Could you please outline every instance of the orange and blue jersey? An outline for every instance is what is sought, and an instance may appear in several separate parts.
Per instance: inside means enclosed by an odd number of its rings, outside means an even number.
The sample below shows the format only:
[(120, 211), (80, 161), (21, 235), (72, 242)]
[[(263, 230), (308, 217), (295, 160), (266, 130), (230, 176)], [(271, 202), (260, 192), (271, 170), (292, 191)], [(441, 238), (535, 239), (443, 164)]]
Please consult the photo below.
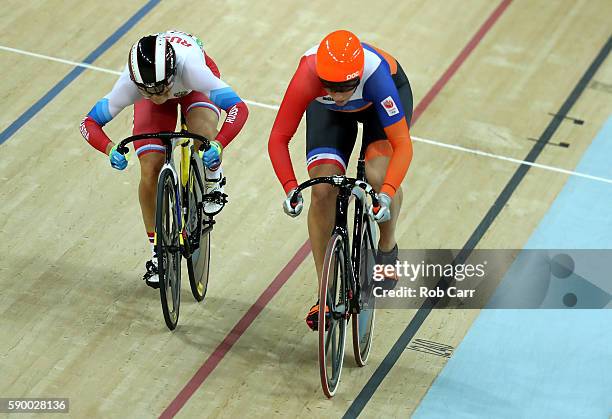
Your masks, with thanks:
[[(312, 101), (317, 101), (332, 111), (345, 112), (356, 112), (374, 106), (379, 119), (393, 148), (393, 153), (381, 191), (393, 196), (404, 178), (412, 157), (412, 148), (408, 125), (396, 85), (392, 77), (398, 70), (397, 61), (389, 54), (366, 43), (362, 43), (364, 50), (364, 70), (359, 85), (347, 103), (339, 107), (326, 92), (317, 74), (315, 65), (317, 46), (310, 49), (302, 56), (298, 67), (286, 91), (271, 132), (268, 147), (271, 160), (276, 173), (286, 192), (298, 186), (287, 146), (295, 133), (305, 110)], [(326, 158), (337, 160), (332, 150)]]

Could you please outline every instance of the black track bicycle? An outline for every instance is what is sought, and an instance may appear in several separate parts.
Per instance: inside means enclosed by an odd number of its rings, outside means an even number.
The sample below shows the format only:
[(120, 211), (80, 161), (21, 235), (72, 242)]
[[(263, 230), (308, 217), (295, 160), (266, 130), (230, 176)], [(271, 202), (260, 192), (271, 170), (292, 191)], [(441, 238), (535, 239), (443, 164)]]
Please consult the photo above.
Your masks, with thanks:
[[(198, 150), (206, 150), (210, 147), (209, 140), (204, 137), (187, 132), (184, 126), (181, 132), (163, 132), (135, 135), (122, 140), (116, 150), (122, 154), (128, 153), (127, 144), (140, 139), (160, 139), (165, 147), (165, 161), (158, 178), (155, 235), (155, 249), (158, 259), (158, 272), (160, 284), (160, 296), (165, 323), (170, 330), (175, 330), (179, 318), (181, 279), (181, 256), (186, 259), (191, 290), (196, 301), (201, 302), (206, 294), (208, 284), (211, 247), (211, 233), (215, 222), (213, 218), (227, 202), (227, 195), (217, 191), (206, 195), (205, 184), (205, 174)], [(204, 203), (208, 201), (220, 204), (220, 209), (213, 214), (204, 212)], [(179, 167), (177, 172), (173, 152), (177, 146), (181, 148)], [(196, 150), (194, 139), (202, 142), (201, 146)]]
[[(292, 203), (297, 204), (297, 193), (311, 186), (325, 183), (338, 188), (336, 206), (335, 225), (326, 249), (319, 292), (319, 316), (318, 320), (320, 377), (323, 391), (328, 398), (333, 397), (339, 384), (343, 363), (347, 323), (351, 316), (354, 355), (358, 366), (364, 366), (368, 359), (371, 347), (375, 315), (375, 298), (373, 294), (373, 269), (376, 255), (377, 235), (376, 222), (367, 214), (367, 194), (371, 197), (372, 205), (379, 206), (376, 193), (366, 181), (364, 156), (360, 155), (357, 167), (357, 179), (344, 176), (333, 176), (314, 178), (299, 185), (292, 197)], [(351, 202), (354, 204), (354, 216), (352, 236), (352, 242), (349, 242), (350, 233), (347, 224)]]

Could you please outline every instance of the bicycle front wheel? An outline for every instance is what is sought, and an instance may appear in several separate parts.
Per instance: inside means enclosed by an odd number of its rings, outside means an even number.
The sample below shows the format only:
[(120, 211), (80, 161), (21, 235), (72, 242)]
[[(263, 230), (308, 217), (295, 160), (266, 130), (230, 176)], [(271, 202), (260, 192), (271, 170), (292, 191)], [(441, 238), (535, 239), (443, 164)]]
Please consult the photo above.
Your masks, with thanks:
[(321, 382), (324, 394), (329, 398), (333, 397), (337, 389), (340, 379), (343, 364), (348, 310), (348, 305), (346, 289), (347, 285), (347, 275), (344, 242), (340, 235), (334, 234), (328, 244), (324, 261), (319, 294), (319, 316), (318, 320), (319, 342), (319, 361)]
[(160, 294), (163, 314), (167, 326), (171, 331), (176, 328), (179, 316), (180, 297), (181, 264), (179, 216), (177, 193), (177, 187), (174, 176), (171, 170), (167, 169), (160, 173), (158, 184), (156, 216), (156, 251), (158, 258), (158, 271), (160, 283)]

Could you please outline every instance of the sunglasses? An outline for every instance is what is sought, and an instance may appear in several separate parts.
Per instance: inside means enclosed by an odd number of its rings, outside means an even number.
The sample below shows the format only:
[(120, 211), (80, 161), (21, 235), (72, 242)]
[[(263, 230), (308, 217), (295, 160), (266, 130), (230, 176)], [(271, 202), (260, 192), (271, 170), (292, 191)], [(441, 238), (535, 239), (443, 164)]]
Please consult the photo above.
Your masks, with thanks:
[(148, 95), (160, 95), (166, 91), (166, 89), (170, 87), (173, 83), (174, 76), (165, 81), (156, 83), (135, 83), (138, 89), (142, 92)]
[(361, 81), (358, 77), (354, 79), (347, 82), (331, 82), (321, 79), (320, 78), (323, 87), (335, 93), (341, 93), (350, 92), (356, 89)]

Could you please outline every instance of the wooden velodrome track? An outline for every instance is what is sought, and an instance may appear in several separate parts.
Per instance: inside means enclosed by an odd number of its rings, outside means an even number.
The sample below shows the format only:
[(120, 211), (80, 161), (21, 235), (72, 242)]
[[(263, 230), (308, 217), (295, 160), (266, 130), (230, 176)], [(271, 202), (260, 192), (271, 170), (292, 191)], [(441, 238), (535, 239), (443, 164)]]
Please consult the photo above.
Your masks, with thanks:
[[(551, 168), (531, 168), (508, 197), (498, 198), (519, 166), (515, 163), (442, 146), (450, 144), (522, 161), (535, 146), (527, 137), (540, 137), (576, 85), (609, 38), (612, 3), (606, 0), (520, 1), (340, 1), (330, 2), (180, 1), (28, 2), (5, 0), (1, 17), (0, 158), (0, 397), (69, 397), (71, 417), (145, 417), (176, 414), (181, 417), (336, 417), (360, 413), (365, 417), (406, 417), (413, 412), (448, 359), (394, 346), (417, 310), (380, 310), (371, 361), (365, 368), (354, 367), (349, 346), (339, 393), (329, 402), (320, 391), (317, 361), (317, 336), (306, 329), (303, 318), (315, 298), (316, 278), (307, 240), (306, 217), (288, 219), (281, 210), (283, 195), (267, 156), (267, 138), (280, 100), (301, 54), (332, 29), (347, 28), (399, 58), (411, 82), (416, 106), (412, 135), (432, 142), (414, 141), (414, 162), (404, 183), (404, 205), (397, 231), (400, 248), (462, 248), (471, 237), (482, 248), (521, 248), (569, 176), (553, 168), (572, 170), (610, 111), (610, 91), (589, 85), (575, 98), (570, 113), (588, 120), (583, 126), (563, 122), (550, 141), (571, 141), (571, 148), (545, 146), (536, 161)], [(148, 251), (137, 201), (138, 167), (133, 158), (126, 172), (113, 171), (104, 157), (87, 145), (78, 132), (82, 116), (110, 89), (124, 64), (129, 46), (143, 34), (175, 28), (199, 34), (226, 80), (250, 105), (250, 118), (242, 133), (226, 151), (224, 165), (231, 200), (215, 226), (211, 284), (204, 305), (193, 303), (185, 286), (179, 328), (171, 334), (164, 325), (157, 293), (140, 281)], [(457, 347), (479, 311), (475, 310), (433, 310), (409, 336)], [(306, 180), (303, 125), (290, 146), (299, 179)], [(105, 130), (116, 141), (130, 134), (132, 110), (125, 110)], [(604, 86), (612, 84), (612, 64), (606, 59), (591, 77)], [(92, 69), (73, 66), (93, 56)], [(497, 206), (497, 213), (483, 225), (483, 216)]]

